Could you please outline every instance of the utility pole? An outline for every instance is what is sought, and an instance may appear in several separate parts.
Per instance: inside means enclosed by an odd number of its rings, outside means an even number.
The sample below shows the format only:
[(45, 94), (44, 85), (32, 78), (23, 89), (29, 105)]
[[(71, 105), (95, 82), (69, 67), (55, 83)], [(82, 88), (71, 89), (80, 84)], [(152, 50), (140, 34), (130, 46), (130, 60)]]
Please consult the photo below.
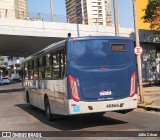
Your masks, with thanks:
[[(97, 24), (99, 27), (99, 9), (98, 4), (98, 0), (97, 1), (97, 13), (98, 11), (97, 15), (98, 13), (98, 19), (97, 17), (98, 24)], [(93, 20), (93, 19), (92, 18), (92, 20)]]
[(50, 0), (50, 4), (51, 16), (51, 21), (53, 22), (54, 21), (54, 17), (53, 6), (52, 0)]
[(118, 22), (118, 18), (117, 5), (117, 0), (113, 0), (114, 10), (114, 16), (115, 30), (115, 35), (118, 36), (119, 36), (119, 29)]
[[(143, 103), (144, 103), (143, 87), (142, 78), (142, 72), (141, 59), (141, 55), (137, 55), (137, 60), (138, 74), (139, 89), (140, 98), (140, 102)], [(137, 15), (136, 0), (133, 0), (133, 5), (134, 19), (135, 33), (136, 48), (137, 47), (141, 46), (140, 45), (139, 34), (138, 26)]]
[(83, 4), (83, 0), (81, 0), (81, 4), (82, 16), (82, 24), (86, 23), (83, 21), (85, 20), (84, 17), (84, 13)]

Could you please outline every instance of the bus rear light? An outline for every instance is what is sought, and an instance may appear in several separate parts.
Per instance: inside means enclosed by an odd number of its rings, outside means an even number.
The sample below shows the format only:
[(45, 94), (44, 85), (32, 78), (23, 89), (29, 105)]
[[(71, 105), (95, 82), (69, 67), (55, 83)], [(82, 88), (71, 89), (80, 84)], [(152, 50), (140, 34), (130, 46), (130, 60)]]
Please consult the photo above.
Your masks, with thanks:
[(76, 81), (76, 80), (73, 76), (69, 75), (70, 87), (71, 96), (74, 101), (79, 102), (80, 100), (78, 91), (78, 87)]
[(105, 67), (101, 67), (103, 68), (100, 68), (100, 70), (107, 70), (109, 69)]
[(77, 40), (77, 38), (72, 38), (72, 40)]
[(130, 97), (133, 97), (136, 93), (136, 72), (134, 72), (131, 77), (130, 88)]
[(124, 39), (129, 40), (130, 38), (129, 37), (125, 37)]

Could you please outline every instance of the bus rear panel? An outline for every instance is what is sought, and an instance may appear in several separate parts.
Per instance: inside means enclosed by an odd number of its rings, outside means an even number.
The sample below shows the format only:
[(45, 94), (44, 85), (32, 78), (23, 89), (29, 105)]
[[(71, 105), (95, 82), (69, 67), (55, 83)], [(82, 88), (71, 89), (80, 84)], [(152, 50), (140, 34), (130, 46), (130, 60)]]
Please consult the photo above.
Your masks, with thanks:
[(137, 97), (136, 62), (134, 52), (133, 40), (128, 38), (118, 37), (90, 37), (88, 38), (73, 38), (68, 40), (67, 45), (68, 62), (67, 67), (67, 80), (68, 96), (69, 114), (77, 114), (90, 113), (110, 111), (115, 111), (124, 110), (124, 111), (132, 109), (137, 108)]
[(71, 115), (91, 113), (95, 113), (102, 114), (107, 111), (115, 111), (119, 112), (123, 111), (126, 112), (132, 110), (137, 107), (137, 75), (136, 62), (134, 52), (133, 40), (128, 38), (120, 37), (93, 37), (71, 38), (55, 43), (32, 55), (26, 58), (23, 62), (22, 66), (23, 72), (23, 76), (24, 100), (31, 105), (36, 107), (45, 111), (48, 120), (50, 120), (52, 114), (54, 117), (58, 117), (55, 115)]

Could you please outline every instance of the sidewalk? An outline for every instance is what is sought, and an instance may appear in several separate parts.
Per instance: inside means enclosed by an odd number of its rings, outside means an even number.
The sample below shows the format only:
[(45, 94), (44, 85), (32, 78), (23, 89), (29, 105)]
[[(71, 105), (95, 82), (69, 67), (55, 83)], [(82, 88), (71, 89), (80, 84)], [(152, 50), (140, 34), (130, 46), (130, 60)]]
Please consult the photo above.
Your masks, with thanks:
[(138, 104), (139, 109), (140, 108), (143, 108), (147, 110), (149, 110), (160, 111), (160, 85), (152, 84), (151, 85), (147, 84), (148, 85), (144, 85), (144, 97), (145, 103), (143, 104)]

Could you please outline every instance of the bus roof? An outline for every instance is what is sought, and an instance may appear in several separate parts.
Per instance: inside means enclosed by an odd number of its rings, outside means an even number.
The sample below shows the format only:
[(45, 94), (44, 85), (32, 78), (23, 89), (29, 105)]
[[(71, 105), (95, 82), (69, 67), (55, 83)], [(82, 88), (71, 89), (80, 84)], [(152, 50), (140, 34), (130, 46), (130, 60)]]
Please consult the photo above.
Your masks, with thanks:
[(71, 37), (72, 40), (77, 40), (75, 39), (79, 40), (92, 39), (113, 39), (118, 40), (121, 39), (119, 40), (123, 39), (127, 40), (125, 39), (130, 40), (134, 40), (132, 38), (128, 37), (114, 36), (86, 36), (82, 37)]
[[(52, 44), (48, 46), (42, 50), (36, 53), (31, 55), (32, 56), (29, 56), (23, 60), (23, 62), (27, 61), (41, 54), (44, 54), (51, 51), (51, 50), (56, 49), (62, 46), (63, 45), (65, 45), (66, 39), (65, 40), (59, 41)], [(72, 37), (67, 39), (67, 41), (74, 40), (81, 40), (96, 39), (109, 39), (122, 40), (122, 39), (129, 40), (133, 40), (129, 37), (125, 37), (115, 36), (85, 36), (83, 37)]]
[(42, 50), (36, 53), (29, 56), (23, 60), (23, 62), (27, 61), (41, 54), (44, 54), (54, 49), (58, 48), (63, 45), (64, 45), (66, 40), (61, 41), (57, 42), (56, 42), (48, 46)]

